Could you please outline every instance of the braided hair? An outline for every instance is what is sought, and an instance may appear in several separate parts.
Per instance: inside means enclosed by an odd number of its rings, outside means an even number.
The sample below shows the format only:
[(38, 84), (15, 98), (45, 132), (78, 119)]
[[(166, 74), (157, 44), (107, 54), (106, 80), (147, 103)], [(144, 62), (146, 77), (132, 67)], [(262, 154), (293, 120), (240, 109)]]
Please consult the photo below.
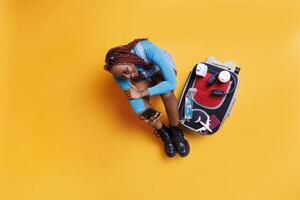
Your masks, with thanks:
[(153, 66), (154, 65), (146, 63), (143, 59), (139, 57), (135, 54), (131, 52), (130, 52), (138, 42), (145, 40), (147, 40), (147, 38), (143, 38), (139, 39), (136, 39), (125, 45), (118, 46), (110, 49), (109, 50), (106, 55), (105, 60), (104, 70), (110, 70), (113, 65), (118, 64), (133, 64), (142, 66), (146, 68), (149, 68)]

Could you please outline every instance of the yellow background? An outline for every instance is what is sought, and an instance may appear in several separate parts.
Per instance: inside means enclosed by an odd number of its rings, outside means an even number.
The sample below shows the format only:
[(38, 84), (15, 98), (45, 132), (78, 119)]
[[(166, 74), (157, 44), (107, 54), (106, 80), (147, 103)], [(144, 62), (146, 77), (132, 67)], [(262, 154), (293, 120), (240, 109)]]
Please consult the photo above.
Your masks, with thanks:
[[(0, 11), (0, 200), (50, 200), (83, 199), (94, 200), (141, 199), (150, 200), (154, 199), (257, 200), (300, 200), (300, 130), (299, 126), (300, 76), (300, 1), (270, 0), (266, 1), (226, 0), (166, 0), (91, 1), (51, 0), (1, 0)], [(174, 57), (178, 70), (178, 96), (191, 67), (197, 62), (205, 60), (209, 54), (223, 60), (234, 60), (242, 69), (240, 75), (241, 82), (232, 114), (218, 133), (212, 136), (202, 136), (190, 133), (185, 136), (190, 141), (191, 153), (187, 158), (176, 157), (171, 160), (164, 155), (161, 144), (147, 125), (141, 123), (134, 115), (125, 97), (108, 73), (102, 69), (105, 53), (111, 47), (126, 43), (137, 37), (147, 37), (156, 44), (168, 50)], [(154, 98), (153, 104), (163, 110), (160, 98)]]

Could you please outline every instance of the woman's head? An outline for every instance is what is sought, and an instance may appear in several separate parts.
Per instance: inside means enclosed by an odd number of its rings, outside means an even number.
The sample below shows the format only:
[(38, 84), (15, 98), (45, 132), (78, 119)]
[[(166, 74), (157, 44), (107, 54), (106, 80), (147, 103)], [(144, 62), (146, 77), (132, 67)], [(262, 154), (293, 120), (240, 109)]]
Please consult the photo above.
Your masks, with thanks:
[(119, 77), (133, 79), (138, 77), (138, 73), (136, 69), (135, 65), (139, 65), (147, 68), (152, 66), (153, 65), (147, 63), (142, 59), (135, 54), (131, 52), (131, 51), (137, 43), (141, 41), (147, 39), (135, 39), (135, 40), (131, 42), (126, 45), (124, 45), (112, 48), (108, 51), (106, 55), (104, 69), (110, 72), (114, 75)]
[(138, 79), (139, 75), (139, 74), (134, 64), (116, 64), (112, 66), (109, 71), (116, 77), (119, 77), (123, 79)]

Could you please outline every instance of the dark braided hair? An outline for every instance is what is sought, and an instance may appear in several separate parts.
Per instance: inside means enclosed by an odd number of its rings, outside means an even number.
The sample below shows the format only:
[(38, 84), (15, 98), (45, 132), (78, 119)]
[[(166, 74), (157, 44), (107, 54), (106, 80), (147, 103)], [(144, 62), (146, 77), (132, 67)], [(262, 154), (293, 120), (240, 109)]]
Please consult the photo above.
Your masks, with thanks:
[(136, 39), (129, 43), (125, 45), (118, 46), (110, 49), (109, 50), (106, 55), (105, 60), (104, 70), (110, 70), (111, 67), (116, 64), (134, 64), (142, 66), (146, 68), (149, 68), (153, 66), (154, 65), (146, 63), (143, 59), (139, 57), (135, 54), (131, 52), (130, 52), (138, 42), (145, 40), (147, 40), (147, 38), (143, 38), (139, 39)]

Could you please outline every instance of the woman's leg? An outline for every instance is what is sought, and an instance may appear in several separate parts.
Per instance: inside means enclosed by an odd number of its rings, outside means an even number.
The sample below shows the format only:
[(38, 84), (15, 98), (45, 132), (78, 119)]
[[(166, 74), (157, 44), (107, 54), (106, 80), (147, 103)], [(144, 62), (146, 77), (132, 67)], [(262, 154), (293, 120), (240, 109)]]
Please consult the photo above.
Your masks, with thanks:
[[(148, 120), (144, 119), (140, 114), (139, 117), (139, 118), (144, 121), (145, 121), (149, 124), (156, 129), (160, 129), (162, 126), (163, 125), (161, 120), (159, 118), (155, 120)], [(134, 85), (139, 90), (143, 90), (149, 87), (149, 82), (146, 80), (141, 80), (139, 81), (131, 81), (132, 85)], [(149, 97), (145, 98), (143, 98), (144, 105), (145, 109), (149, 108), (149, 107), (153, 108), (154, 107), (150, 104)]]
[[(173, 126), (178, 126), (179, 124), (179, 116), (178, 105), (178, 101), (174, 93), (174, 91), (170, 91), (170, 92), (160, 95), (161, 97), (166, 111), (170, 125)], [(159, 72), (153, 79), (153, 83), (156, 84), (157, 84), (162, 81), (163, 81), (163, 78), (161, 74)]]
[[(178, 102), (173, 90), (171, 92), (160, 95), (164, 104), (166, 112), (167, 112), (168, 118), (170, 125), (170, 135), (173, 142), (175, 144), (180, 156), (184, 157), (188, 155), (190, 151), (190, 149), (188, 141), (184, 138), (184, 134), (182, 132), (179, 128), (179, 119)], [(153, 80), (155, 84), (156, 84), (163, 80), (163, 78), (159, 73)]]
[[(170, 157), (174, 157), (175, 156), (177, 152), (175, 147), (173, 144), (169, 134), (169, 129), (164, 125), (160, 119), (160, 118), (149, 120), (144, 119), (140, 114), (139, 117), (139, 118), (143, 120), (152, 126), (156, 131), (157, 135), (159, 135), (164, 145), (164, 149), (166, 154)], [(149, 82), (145, 81), (135, 81), (137, 82), (132, 81), (131, 83), (140, 90), (143, 90), (149, 87)], [(150, 103), (149, 101), (149, 97), (147, 98), (143, 98), (145, 108), (149, 108), (149, 107), (153, 108)]]
[(171, 91), (171, 92), (163, 94), (161, 96), (166, 112), (167, 113), (169, 122), (171, 126), (178, 126), (179, 124), (179, 118), (178, 103), (177, 99), (174, 93), (174, 91)]

